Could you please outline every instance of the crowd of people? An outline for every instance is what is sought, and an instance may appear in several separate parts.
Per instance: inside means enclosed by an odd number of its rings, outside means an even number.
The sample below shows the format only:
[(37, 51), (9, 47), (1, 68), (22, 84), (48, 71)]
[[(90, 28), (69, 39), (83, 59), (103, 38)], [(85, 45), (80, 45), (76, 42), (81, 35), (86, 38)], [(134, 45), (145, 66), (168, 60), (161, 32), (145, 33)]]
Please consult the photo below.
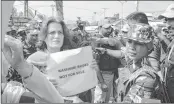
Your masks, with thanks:
[(2, 60), (3, 64), (2, 73), (2, 83), (1, 88), (2, 102), (11, 103), (35, 103), (39, 102), (50, 103), (66, 103), (65, 99), (61, 95), (57, 89), (56, 89), (59, 85), (56, 79), (48, 79), (45, 77), (47, 64), (46, 62), (49, 54), (82, 47), (87, 46), (91, 46), (94, 54), (94, 59), (91, 63), (91, 68), (96, 70), (98, 81), (98, 85), (94, 88), (76, 95), (75, 103), (80, 103), (84, 102), (91, 103), (143, 103), (143, 101), (150, 102), (153, 100), (157, 102), (168, 103), (174, 103), (174, 29), (174, 4), (170, 4), (164, 13), (159, 16), (159, 18), (164, 20), (165, 27), (151, 26), (145, 13), (141, 12), (133, 12), (126, 17), (127, 24), (125, 24), (121, 30), (113, 27), (108, 19), (104, 19), (98, 26), (98, 33), (92, 35), (86, 32), (84, 26), (79, 19), (77, 22), (77, 27), (70, 30), (62, 20), (58, 20), (53, 17), (38, 23), (40, 25), (31, 24), (28, 26), (17, 29), (12, 28), (5, 34), (2, 52)]

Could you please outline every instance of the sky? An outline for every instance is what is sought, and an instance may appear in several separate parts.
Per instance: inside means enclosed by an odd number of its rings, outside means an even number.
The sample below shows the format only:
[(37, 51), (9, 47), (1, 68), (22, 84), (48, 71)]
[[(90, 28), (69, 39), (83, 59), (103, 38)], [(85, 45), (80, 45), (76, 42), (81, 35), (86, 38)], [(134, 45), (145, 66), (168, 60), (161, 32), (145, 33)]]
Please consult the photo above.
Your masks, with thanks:
[[(82, 20), (89, 20), (87, 21), (98, 20), (104, 18), (104, 13), (106, 17), (112, 16), (117, 13), (120, 13), (120, 16), (122, 16), (122, 2), (123, 4), (123, 18), (132, 12), (136, 11), (136, 2), (134, 1), (126, 1), (128, 2), (123, 1), (119, 2), (120, 1), (63, 1), (63, 3), (64, 9), (63, 7), (64, 17), (65, 21), (74, 20), (78, 19), (77, 18), (77, 17), (81, 17)], [(169, 4), (174, 3), (174, 1), (140, 1), (139, 4), (139, 11), (147, 12), (164, 11), (166, 11), (165, 10)], [(46, 15), (49, 16), (55, 15), (56, 14), (55, 10), (52, 14), (52, 9), (51, 5), (56, 3), (52, 2), (54, 1), (29, 1), (29, 7), (33, 8), (33, 9), (38, 11), (38, 12)], [(14, 7), (15, 6), (19, 12), (24, 10), (24, 6), (22, 1), (15, 1)], [(106, 8), (105, 13), (103, 8)], [(94, 17), (94, 12), (96, 12), (96, 14)]]

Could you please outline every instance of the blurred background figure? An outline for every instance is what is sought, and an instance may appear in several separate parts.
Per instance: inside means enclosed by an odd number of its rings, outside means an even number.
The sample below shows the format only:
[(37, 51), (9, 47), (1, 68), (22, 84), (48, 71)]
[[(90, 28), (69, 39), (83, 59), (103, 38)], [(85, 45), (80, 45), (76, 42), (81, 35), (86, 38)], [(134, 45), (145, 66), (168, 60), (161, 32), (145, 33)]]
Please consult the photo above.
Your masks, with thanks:
[(8, 29), (6, 33), (6, 34), (11, 36), (15, 38), (17, 38), (17, 28), (14, 26), (10, 27), (8, 27)]
[[(166, 29), (168, 32), (167, 40), (166, 38), (161, 36), (161, 40), (167, 45), (166, 53), (166, 57), (164, 59), (162, 67), (162, 71), (164, 76), (163, 75), (164, 79), (164, 82), (167, 89), (167, 91), (170, 101), (170, 103), (174, 103), (174, 88), (173, 90), (174, 82), (173, 84), (174, 80), (174, 63), (172, 63), (173, 56), (172, 58), (173, 49), (172, 51), (173, 48), (172, 48), (174, 44), (174, 4), (170, 4), (167, 8), (165, 12), (161, 14), (158, 18), (161, 19), (165, 19), (167, 25), (167, 29)], [(170, 53), (171, 55), (168, 54)], [(169, 61), (170, 59), (171, 61)], [(162, 36), (162, 33), (161, 34)]]
[(20, 41), (21, 40), (22, 43), (26, 38), (26, 33), (25, 29), (26, 31), (25, 27), (20, 27), (17, 32), (17, 37)]
[(17, 38), (17, 27), (13, 26), (11, 28), (11, 36), (15, 38)]
[(81, 17), (77, 17), (78, 20), (76, 21), (77, 25), (80, 29), (81, 30), (83, 30), (83, 25), (81, 19)]
[(106, 103), (113, 100), (116, 96), (115, 97), (116, 93), (115, 86), (115, 81), (118, 77), (118, 67), (121, 65), (120, 60), (112, 56), (107, 53), (107, 50), (120, 50), (122, 45), (120, 41), (116, 38), (113, 38), (114, 30), (111, 26), (112, 26), (109, 20), (108, 19), (104, 19), (100, 21), (98, 25), (99, 27), (99, 33), (96, 38), (96, 44), (97, 42), (96, 48), (98, 55), (98, 62), (99, 68), (101, 72), (105, 82), (108, 88), (108, 91), (106, 92), (102, 91), (102, 97), (101, 99)]
[(120, 32), (120, 30), (116, 28), (114, 30), (114, 36), (112, 37), (118, 37), (118, 35)]
[(37, 51), (41, 51), (45, 52), (47, 50), (47, 46), (45, 41), (41, 40), (39, 40), (36, 44)]
[(126, 23), (126, 26), (125, 24), (121, 30), (122, 31), (118, 34), (118, 38), (123, 45), (126, 46), (126, 39), (124, 38), (122, 38), (128, 34), (128, 31), (129, 27)]
[(114, 29), (110, 26), (112, 26), (109, 20), (108, 19), (104, 19), (102, 20), (98, 23), (99, 29), (99, 34), (103, 36), (104, 37), (112, 37), (113, 35), (113, 33)]
[(23, 52), (25, 60), (27, 57), (28, 59), (28, 55), (29, 56), (37, 51), (36, 46), (37, 41), (38, 43), (38, 36), (40, 32), (38, 29), (29, 29), (28, 31), (27, 29), (26, 38), (24, 42), (23, 40)]

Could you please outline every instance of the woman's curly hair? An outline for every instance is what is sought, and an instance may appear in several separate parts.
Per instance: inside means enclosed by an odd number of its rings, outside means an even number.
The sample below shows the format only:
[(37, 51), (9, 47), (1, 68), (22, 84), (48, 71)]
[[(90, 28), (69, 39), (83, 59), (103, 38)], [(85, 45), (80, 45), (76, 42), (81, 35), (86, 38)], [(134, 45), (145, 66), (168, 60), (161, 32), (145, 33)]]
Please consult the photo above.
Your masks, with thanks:
[(57, 18), (51, 17), (49, 18), (45, 21), (43, 22), (40, 34), (40, 38), (43, 40), (45, 40), (47, 38), (48, 32), (48, 28), (49, 24), (53, 23), (53, 22), (61, 24), (62, 28), (63, 28), (64, 40), (63, 45), (61, 49), (61, 50), (72, 49), (72, 47), (70, 41), (70, 35), (69, 30), (64, 22), (64, 21), (56, 19)]

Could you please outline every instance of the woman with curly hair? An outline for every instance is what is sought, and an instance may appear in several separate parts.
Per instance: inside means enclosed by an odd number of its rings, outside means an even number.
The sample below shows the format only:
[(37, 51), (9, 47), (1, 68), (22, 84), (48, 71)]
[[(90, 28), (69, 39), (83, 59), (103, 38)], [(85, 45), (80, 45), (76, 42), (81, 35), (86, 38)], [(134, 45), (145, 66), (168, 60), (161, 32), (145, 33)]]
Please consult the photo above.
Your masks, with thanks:
[[(29, 62), (35, 65), (44, 67), (48, 65), (47, 64), (46, 62), (48, 58), (47, 57), (49, 54), (58, 52), (66, 50), (72, 49), (72, 47), (70, 39), (71, 39), (69, 31), (64, 22), (51, 17), (47, 21), (43, 23), (43, 26), (41, 30), (40, 39), (46, 42), (47, 48), (48, 49), (44, 52), (37, 52), (32, 55), (28, 58), (28, 62)], [(86, 93), (89, 91), (85, 92), (84, 93), (84, 94), (80, 94), (79, 97), (85, 102), (91, 102), (92, 98), (89, 98), (92, 96), (85, 97), (87, 96)], [(49, 79), (56, 88), (58, 87), (58, 83), (56, 79)], [(97, 65), (95, 61), (93, 61), (91, 65), (91, 67), (96, 69), (97, 67)], [(46, 73), (46, 71), (44, 72), (42, 68), (42, 72), (45, 73)], [(32, 58), (31, 58), (32, 56), (37, 56)]]

